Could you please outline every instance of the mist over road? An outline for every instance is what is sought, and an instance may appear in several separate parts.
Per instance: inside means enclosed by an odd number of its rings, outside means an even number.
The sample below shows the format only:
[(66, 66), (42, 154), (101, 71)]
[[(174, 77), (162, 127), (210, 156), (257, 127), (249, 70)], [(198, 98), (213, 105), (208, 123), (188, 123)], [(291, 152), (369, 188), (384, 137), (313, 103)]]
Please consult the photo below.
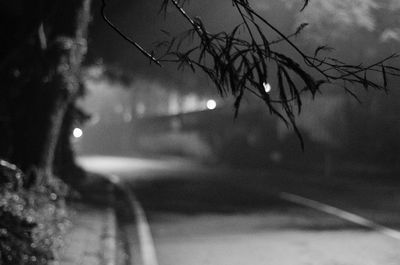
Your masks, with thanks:
[(372, 221), (395, 229), (399, 227), (400, 217), (396, 210), (399, 206), (398, 186), (393, 184), (333, 178), (323, 179), (283, 170), (235, 170), (227, 168), (212, 168), (181, 159), (169, 158), (158, 159), (107, 157), (81, 157), (80, 162), (87, 169), (103, 173), (116, 174), (120, 176), (125, 185), (129, 185), (142, 205), (148, 219), (155, 245), (157, 260), (160, 265), (190, 264), (284, 264), (361, 264), (400, 264), (400, 241), (383, 234), (379, 230), (369, 229), (347, 221), (339, 217), (281, 199), (278, 194), (283, 191), (292, 192), (339, 208), (365, 217)]

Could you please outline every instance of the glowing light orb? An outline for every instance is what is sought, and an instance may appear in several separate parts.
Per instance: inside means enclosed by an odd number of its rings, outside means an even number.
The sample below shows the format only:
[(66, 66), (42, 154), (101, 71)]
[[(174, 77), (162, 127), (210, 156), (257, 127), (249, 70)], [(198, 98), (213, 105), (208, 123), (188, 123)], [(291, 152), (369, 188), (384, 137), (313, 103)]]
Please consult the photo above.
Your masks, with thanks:
[(272, 89), (271, 85), (268, 83), (264, 82), (263, 85), (264, 89), (266, 93), (269, 93)]
[(73, 131), (73, 135), (75, 138), (79, 138), (82, 137), (83, 133), (83, 131), (79, 128), (75, 128)]
[(215, 100), (209, 99), (211, 100), (208, 100), (206, 104), (207, 108), (207, 109), (212, 110), (214, 110), (217, 106), (217, 104)]

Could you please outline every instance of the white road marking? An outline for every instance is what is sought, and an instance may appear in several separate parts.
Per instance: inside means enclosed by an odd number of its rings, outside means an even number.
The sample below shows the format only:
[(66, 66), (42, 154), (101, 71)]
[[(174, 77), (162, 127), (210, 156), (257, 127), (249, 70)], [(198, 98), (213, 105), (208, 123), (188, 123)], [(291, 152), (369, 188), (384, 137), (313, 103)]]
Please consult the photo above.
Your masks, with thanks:
[(340, 218), (359, 225), (370, 229), (400, 241), (400, 231), (395, 230), (379, 224), (360, 216), (338, 208), (310, 199), (297, 195), (290, 193), (285, 192), (281, 192), (279, 195), (280, 198), (300, 205), (315, 209), (319, 211), (327, 213)]
[(126, 194), (128, 198), (131, 208), (135, 215), (139, 240), (140, 244), (140, 248), (142, 259), (142, 265), (158, 265), (158, 262), (156, 254), (155, 247), (149, 224), (142, 206), (135, 196), (129, 188), (128, 186), (121, 182), (120, 177), (115, 175), (110, 176), (110, 181), (122, 188)]

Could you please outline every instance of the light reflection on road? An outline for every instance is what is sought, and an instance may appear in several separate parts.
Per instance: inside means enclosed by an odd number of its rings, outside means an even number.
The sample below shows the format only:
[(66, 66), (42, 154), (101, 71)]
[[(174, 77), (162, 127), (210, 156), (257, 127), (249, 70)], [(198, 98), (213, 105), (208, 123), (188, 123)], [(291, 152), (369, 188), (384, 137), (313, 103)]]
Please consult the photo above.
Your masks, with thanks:
[(128, 157), (106, 156), (82, 156), (78, 158), (78, 163), (86, 169), (93, 172), (107, 174), (115, 174), (120, 176), (123, 178), (130, 178), (135, 179), (145, 177), (154, 174), (161, 174), (169, 171), (174, 172), (183, 172), (201, 170), (201, 167), (196, 163), (181, 159), (174, 159), (172, 158), (160, 159), (142, 158)]

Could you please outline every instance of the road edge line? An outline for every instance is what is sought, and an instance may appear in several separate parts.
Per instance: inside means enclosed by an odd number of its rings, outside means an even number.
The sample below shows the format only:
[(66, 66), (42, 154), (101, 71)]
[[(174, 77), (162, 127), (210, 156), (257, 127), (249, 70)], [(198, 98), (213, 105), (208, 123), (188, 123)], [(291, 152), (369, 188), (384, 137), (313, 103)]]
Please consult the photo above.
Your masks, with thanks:
[(333, 206), (320, 202), (288, 192), (280, 192), (279, 197), (284, 200), (297, 204), (323, 212), (332, 215), (350, 222), (370, 229), (397, 240), (400, 240), (400, 231), (379, 224), (365, 218), (356, 214), (343, 210)]
[(113, 183), (121, 188), (125, 193), (128, 198), (129, 204), (135, 216), (136, 221), (136, 225), (139, 239), (140, 249), (143, 265), (158, 265), (157, 254), (156, 256), (155, 246), (151, 232), (150, 226), (142, 206), (136, 197), (129, 188), (121, 183), (120, 178), (116, 175), (111, 175), (110, 179)]

